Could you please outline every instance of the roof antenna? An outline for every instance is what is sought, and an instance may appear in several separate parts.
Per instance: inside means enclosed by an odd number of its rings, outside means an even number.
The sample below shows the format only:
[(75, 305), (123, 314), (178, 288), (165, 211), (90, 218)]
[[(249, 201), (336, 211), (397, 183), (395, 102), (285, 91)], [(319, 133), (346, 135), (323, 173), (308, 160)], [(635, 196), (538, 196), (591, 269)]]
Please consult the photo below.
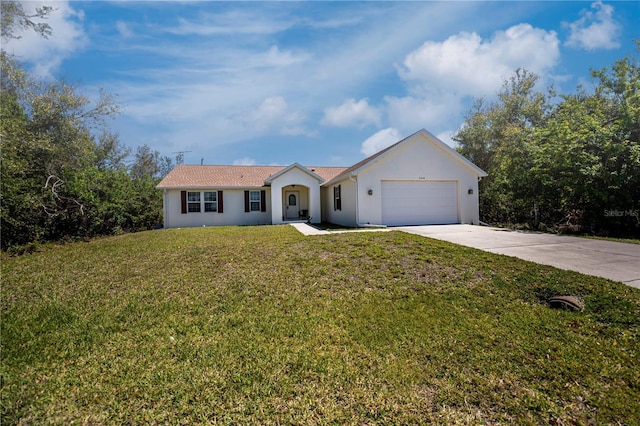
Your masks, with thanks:
[(204, 159), (204, 157), (202, 157), (201, 160), (201, 165), (203, 165)]

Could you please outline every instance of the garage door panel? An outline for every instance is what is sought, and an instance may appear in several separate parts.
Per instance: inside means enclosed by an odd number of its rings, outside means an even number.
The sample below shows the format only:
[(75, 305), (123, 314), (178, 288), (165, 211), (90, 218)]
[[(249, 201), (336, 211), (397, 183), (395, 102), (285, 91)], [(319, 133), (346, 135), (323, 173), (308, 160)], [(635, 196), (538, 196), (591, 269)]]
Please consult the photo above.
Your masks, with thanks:
[(382, 181), (382, 223), (391, 226), (458, 223), (457, 192), (457, 183), (453, 181)]

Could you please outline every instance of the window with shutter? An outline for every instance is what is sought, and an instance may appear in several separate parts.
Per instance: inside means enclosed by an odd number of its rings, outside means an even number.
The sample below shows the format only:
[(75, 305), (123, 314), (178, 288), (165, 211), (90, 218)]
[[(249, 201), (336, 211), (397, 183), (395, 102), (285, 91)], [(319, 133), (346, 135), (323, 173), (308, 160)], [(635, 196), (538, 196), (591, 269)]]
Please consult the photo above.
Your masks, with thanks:
[(338, 185), (334, 187), (334, 210), (341, 210), (341, 185)]
[(204, 211), (207, 212), (217, 212), (218, 210), (218, 193), (214, 191), (205, 191), (204, 194)]
[(261, 209), (261, 200), (260, 191), (250, 191), (250, 211), (260, 211)]
[(223, 213), (223, 191), (206, 191), (202, 192), (192, 191), (181, 191), (181, 214), (205, 212), (212, 212)]
[(199, 192), (187, 192), (187, 211), (190, 213), (201, 212), (201, 193)]

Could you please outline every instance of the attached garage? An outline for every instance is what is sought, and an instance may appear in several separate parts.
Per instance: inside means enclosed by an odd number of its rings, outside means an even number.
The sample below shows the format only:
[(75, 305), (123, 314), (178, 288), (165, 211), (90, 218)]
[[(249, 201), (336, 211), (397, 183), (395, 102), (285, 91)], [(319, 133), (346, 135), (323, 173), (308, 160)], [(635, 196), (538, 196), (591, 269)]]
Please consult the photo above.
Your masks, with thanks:
[(389, 226), (438, 224), (446, 224), (459, 223), (458, 206), (458, 181), (437, 181), (420, 180), (416, 181), (381, 181), (382, 224)]
[[(487, 174), (446, 144), (424, 129), (378, 152), (347, 169), (322, 186), (324, 206), (335, 206), (323, 210), (323, 220), (345, 226), (367, 227), (373, 225), (401, 226), (408, 225), (452, 224), (479, 224), (478, 181)], [(336, 188), (341, 188), (340, 205), (336, 207), (334, 196)]]

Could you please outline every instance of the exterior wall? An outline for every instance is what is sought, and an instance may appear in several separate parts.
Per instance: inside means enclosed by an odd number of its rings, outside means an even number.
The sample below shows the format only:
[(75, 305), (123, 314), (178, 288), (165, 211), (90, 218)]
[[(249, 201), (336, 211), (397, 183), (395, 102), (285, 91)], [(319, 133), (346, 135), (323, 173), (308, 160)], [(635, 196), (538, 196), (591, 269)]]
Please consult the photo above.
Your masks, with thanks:
[[(187, 188), (183, 189), (165, 189), (163, 198), (164, 206), (164, 228), (213, 226), (232, 225), (258, 225), (271, 224), (271, 217), (270, 190), (266, 188), (227, 189), (223, 188), (206, 188), (190, 189)], [(181, 190), (194, 191), (223, 191), (223, 213), (211, 212), (181, 213)], [(264, 190), (266, 189), (266, 212), (257, 212), (259, 211), (247, 212), (244, 211), (244, 190)]]
[[(453, 158), (442, 149), (432, 144), (426, 137), (420, 135), (413, 141), (403, 145), (393, 152), (358, 173), (358, 208), (359, 212), (358, 223), (363, 224), (378, 224), (382, 223), (381, 180), (452, 180), (458, 182), (458, 219), (460, 223), (473, 224), (479, 224), (478, 183), (478, 179), (475, 173)], [(471, 188), (474, 194), (467, 194)], [(368, 190), (372, 190), (372, 195), (368, 195)]]
[[(375, 225), (382, 223), (382, 181), (455, 181), (457, 186), (457, 218), (460, 223), (479, 224), (478, 171), (456, 157), (445, 147), (433, 142), (432, 138), (424, 131), (404, 141), (378, 157), (372, 158), (368, 164), (358, 171), (357, 177), (349, 177), (335, 184), (341, 185), (341, 210), (334, 210), (334, 185), (320, 187), (320, 178), (303, 169), (297, 163), (267, 179), (268, 187), (238, 188), (185, 188), (164, 190), (164, 224), (166, 228), (226, 225), (286, 224), (284, 198), (286, 190), (299, 191), (299, 210), (308, 210), (311, 222), (318, 223), (325, 221), (346, 226)], [(223, 213), (203, 212), (181, 214), (181, 190), (196, 191), (223, 191)], [(266, 212), (244, 212), (244, 190), (262, 190), (266, 192)]]
[(303, 196), (304, 190), (300, 188), (300, 199), (306, 198), (301, 203), (305, 203), (312, 223), (320, 223), (322, 220), (322, 215), (319, 183), (317, 179), (296, 167), (272, 180), (270, 194), (266, 197), (270, 199), (271, 213), (271, 223), (276, 224), (280, 224), (288, 222), (284, 218), (284, 211), (283, 188), (295, 185), (298, 187), (304, 187), (308, 194), (307, 198)]
[[(356, 183), (350, 179), (346, 179), (334, 185), (322, 188), (323, 219), (327, 222), (348, 227), (357, 227), (357, 214)], [(334, 210), (334, 189), (337, 185), (341, 185), (341, 210)]]

